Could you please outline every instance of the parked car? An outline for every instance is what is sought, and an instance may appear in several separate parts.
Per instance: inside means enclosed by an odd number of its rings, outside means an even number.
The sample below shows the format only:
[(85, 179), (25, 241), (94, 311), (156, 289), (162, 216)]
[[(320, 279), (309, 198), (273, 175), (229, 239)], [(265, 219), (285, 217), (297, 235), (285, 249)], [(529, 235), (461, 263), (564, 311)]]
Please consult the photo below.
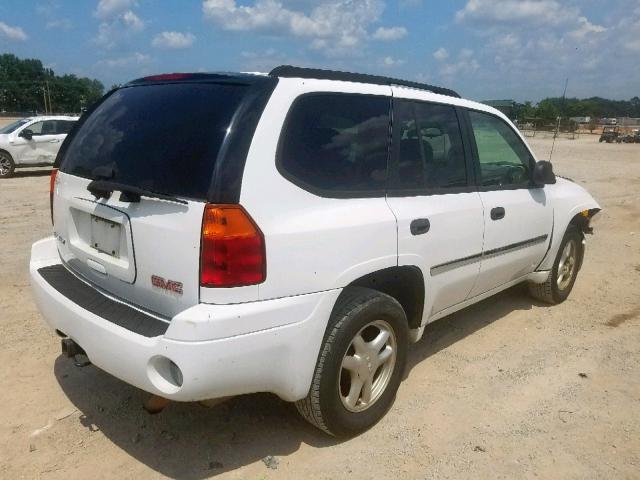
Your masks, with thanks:
[(571, 291), (583, 261), (585, 237), (600, 206), (580, 185), (554, 175), (551, 163), (537, 160), (520, 133), (500, 111), (462, 98), (451, 90), (384, 77), (282, 66), (265, 75), (231, 74), (170, 74), (141, 78), (111, 92), (86, 114), (61, 153), (51, 181), (53, 236), (33, 244), (30, 266), (31, 283), (44, 320), (60, 337), (67, 356), (85, 353), (93, 364), (131, 385), (171, 400), (192, 401), (267, 391), (296, 404), (300, 413), (317, 428), (336, 436), (353, 436), (374, 425), (391, 406), (402, 378), (410, 342), (418, 341), (429, 323), (521, 282), (528, 282), (535, 298), (554, 304), (564, 301)]
[(78, 118), (69, 116), (38, 116), (18, 120), (0, 128), (0, 178), (10, 176), (16, 168), (53, 165), (54, 161), (62, 143)]

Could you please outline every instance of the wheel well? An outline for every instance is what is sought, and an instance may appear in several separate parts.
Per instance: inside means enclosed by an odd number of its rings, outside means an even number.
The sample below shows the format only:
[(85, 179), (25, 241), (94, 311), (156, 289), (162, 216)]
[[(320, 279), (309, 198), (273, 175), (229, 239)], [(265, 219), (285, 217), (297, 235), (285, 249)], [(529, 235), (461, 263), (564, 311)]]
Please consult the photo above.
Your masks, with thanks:
[(582, 212), (574, 216), (569, 223), (569, 226), (574, 226), (580, 230), (583, 234), (592, 233), (592, 230), (589, 224), (589, 219), (591, 218), (601, 210), (598, 208), (588, 209), (588, 216), (584, 216)]
[(9, 156), (12, 161), (13, 161), (13, 158), (11, 154), (7, 151), (3, 149), (0, 149), (0, 153), (3, 153)]
[(355, 280), (347, 286), (358, 286), (376, 290), (391, 296), (397, 300), (403, 308), (407, 317), (409, 328), (417, 328), (421, 325), (424, 306), (425, 296), (424, 278), (420, 269), (414, 266), (401, 266), (399, 267), (393, 267), (370, 273)]

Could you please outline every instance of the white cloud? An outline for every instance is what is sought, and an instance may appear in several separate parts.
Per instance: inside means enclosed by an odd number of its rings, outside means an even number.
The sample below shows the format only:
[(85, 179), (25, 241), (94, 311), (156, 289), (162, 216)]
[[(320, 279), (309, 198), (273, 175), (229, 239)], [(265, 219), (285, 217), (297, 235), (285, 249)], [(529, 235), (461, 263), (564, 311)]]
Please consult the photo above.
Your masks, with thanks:
[(133, 53), (133, 54), (111, 59), (102, 60), (97, 64), (111, 68), (122, 68), (147, 64), (151, 61), (151, 57), (149, 55), (138, 52)]
[(433, 57), (437, 60), (439, 61), (443, 61), (449, 58), (449, 53), (445, 48), (441, 47), (433, 53)]
[(60, 19), (55, 19), (47, 21), (45, 27), (47, 29), (70, 30), (72, 27), (72, 23), (69, 19), (63, 18), (58, 18)]
[(457, 75), (467, 75), (472, 74), (478, 71), (480, 67), (479, 62), (474, 57), (474, 53), (472, 50), (464, 48), (459, 51), (457, 57), (456, 61), (443, 64), (440, 69), (440, 75), (446, 79), (449, 79)]
[(404, 65), (407, 61), (402, 59), (397, 59), (393, 57), (389, 56), (385, 56), (380, 62), (383, 67), (394, 67)]
[(383, 41), (393, 41), (398, 40), (403, 38), (407, 35), (408, 31), (405, 27), (392, 27), (388, 28), (380, 27), (373, 33), (372, 37), (373, 39)]
[(23, 41), (27, 40), (28, 36), (21, 27), (11, 26), (5, 23), (0, 21), (0, 37), (8, 40), (17, 41)]
[(365, 44), (370, 35), (367, 29), (379, 20), (384, 6), (382, 0), (336, 0), (314, 5), (308, 13), (304, 11), (287, 7), (277, 0), (257, 0), (250, 5), (238, 5), (235, 0), (203, 0), (203, 13), (205, 18), (224, 30), (237, 31), (255, 31), (276, 36), (289, 36), (311, 39), (311, 49), (321, 50), (327, 56), (338, 54), (355, 54), (358, 48)]
[(456, 21), (481, 21), (510, 23), (527, 22), (539, 24), (550, 24), (555, 25), (575, 18), (578, 12), (577, 8), (563, 4), (555, 0), (469, 0), (464, 8), (456, 13)]
[(129, 10), (122, 15), (122, 22), (129, 28), (134, 31), (141, 31), (144, 27), (144, 23), (133, 11)]
[(125, 11), (130, 9), (136, 2), (133, 0), (100, 0), (95, 11), (95, 16), (101, 19), (108, 19)]
[(586, 17), (582, 16), (578, 18), (579, 27), (569, 33), (570, 36), (576, 39), (580, 40), (592, 34), (597, 34), (605, 32), (607, 30), (604, 26), (596, 25), (592, 24)]
[(195, 36), (190, 33), (185, 33), (173, 31), (165, 31), (155, 36), (152, 42), (153, 46), (162, 48), (177, 49), (187, 48), (192, 46), (195, 40)]

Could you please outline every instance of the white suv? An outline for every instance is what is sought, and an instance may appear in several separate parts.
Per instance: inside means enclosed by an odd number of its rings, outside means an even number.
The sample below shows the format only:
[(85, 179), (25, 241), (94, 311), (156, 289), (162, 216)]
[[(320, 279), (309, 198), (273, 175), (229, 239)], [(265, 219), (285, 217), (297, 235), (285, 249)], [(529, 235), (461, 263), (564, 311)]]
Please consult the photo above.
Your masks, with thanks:
[(16, 168), (25, 167), (48, 166), (53, 164), (62, 143), (79, 117), (67, 116), (39, 116), (18, 120), (0, 128), (0, 178), (10, 176)]
[(270, 392), (295, 403), (304, 417), (320, 429), (337, 436), (352, 436), (375, 424), (391, 406), (402, 377), (409, 343), (419, 340), (427, 324), (518, 283), (530, 282), (535, 297), (553, 303), (562, 302), (570, 293), (583, 259), (584, 237), (599, 206), (585, 190), (569, 180), (555, 178), (550, 163), (536, 160), (519, 132), (498, 110), (463, 99), (450, 90), (382, 77), (283, 66), (266, 75), (232, 74), (169, 74), (138, 79), (110, 93), (84, 117), (59, 154), (59, 171), (52, 173), (53, 236), (33, 244), (30, 270), (35, 297), (47, 324), (61, 336), (67, 355), (85, 352), (92, 363), (124, 381), (170, 400), (191, 401), (258, 392)]

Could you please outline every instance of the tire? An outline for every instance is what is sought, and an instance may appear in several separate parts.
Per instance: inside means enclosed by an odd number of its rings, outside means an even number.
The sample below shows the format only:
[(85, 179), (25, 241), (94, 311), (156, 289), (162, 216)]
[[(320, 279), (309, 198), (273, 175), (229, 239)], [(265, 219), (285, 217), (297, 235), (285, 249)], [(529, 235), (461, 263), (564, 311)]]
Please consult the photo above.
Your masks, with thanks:
[(4, 178), (8, 177), (12, 175), (15, 169), (15, 164), (11, 156), (7, 152), (0, 151), (0, 178)]
[[(394, 298), (374, 290), (360, 287), (348, 287), (340, 296), (332, 312), (317, 362), (310, 390), (306, 398), (295, 403), (298, 411), (308, 422), (332, 436), (341, 437), (351, 437), (367, 430), (379, 421), (392, 405), (404, 372), (408, 342), (408, 324), (404, 310)], [(370, 401), (366, 402), (367, 379), (359, 390), (358, 388), (365, 377), (371, 380)], [(386, 329), (389, 335), (383, 344), (380, 335)], [(374, 358), (388, 358), (378, 365), (369, 358)], [(378, 345), (373, 349), (373, 340), (378, 340)], [(348, 363), (354, 370), (347, 369)], [(359, 345), (359, 355), (355, 344)], [(359, 393), (351, 395), (352, 390)]]
[[(529, 282), (529, 288), (530, 294), (535, 298), (546, 303), (555, 305), (564, 302), (569, 295), (575, 283), (584, 255), (583, 236), (576, 227), (570, 225), (562, 241), (552, 268), (546, 281), (540, 284)], [(572, 259), (569, 267), (570, 271), (564, 270), (569, 265), (565, 257), (565, 253), (566, 249), (574, 249), (571, 255)], [(571, 247), (567, 246), (571, 243)]]

